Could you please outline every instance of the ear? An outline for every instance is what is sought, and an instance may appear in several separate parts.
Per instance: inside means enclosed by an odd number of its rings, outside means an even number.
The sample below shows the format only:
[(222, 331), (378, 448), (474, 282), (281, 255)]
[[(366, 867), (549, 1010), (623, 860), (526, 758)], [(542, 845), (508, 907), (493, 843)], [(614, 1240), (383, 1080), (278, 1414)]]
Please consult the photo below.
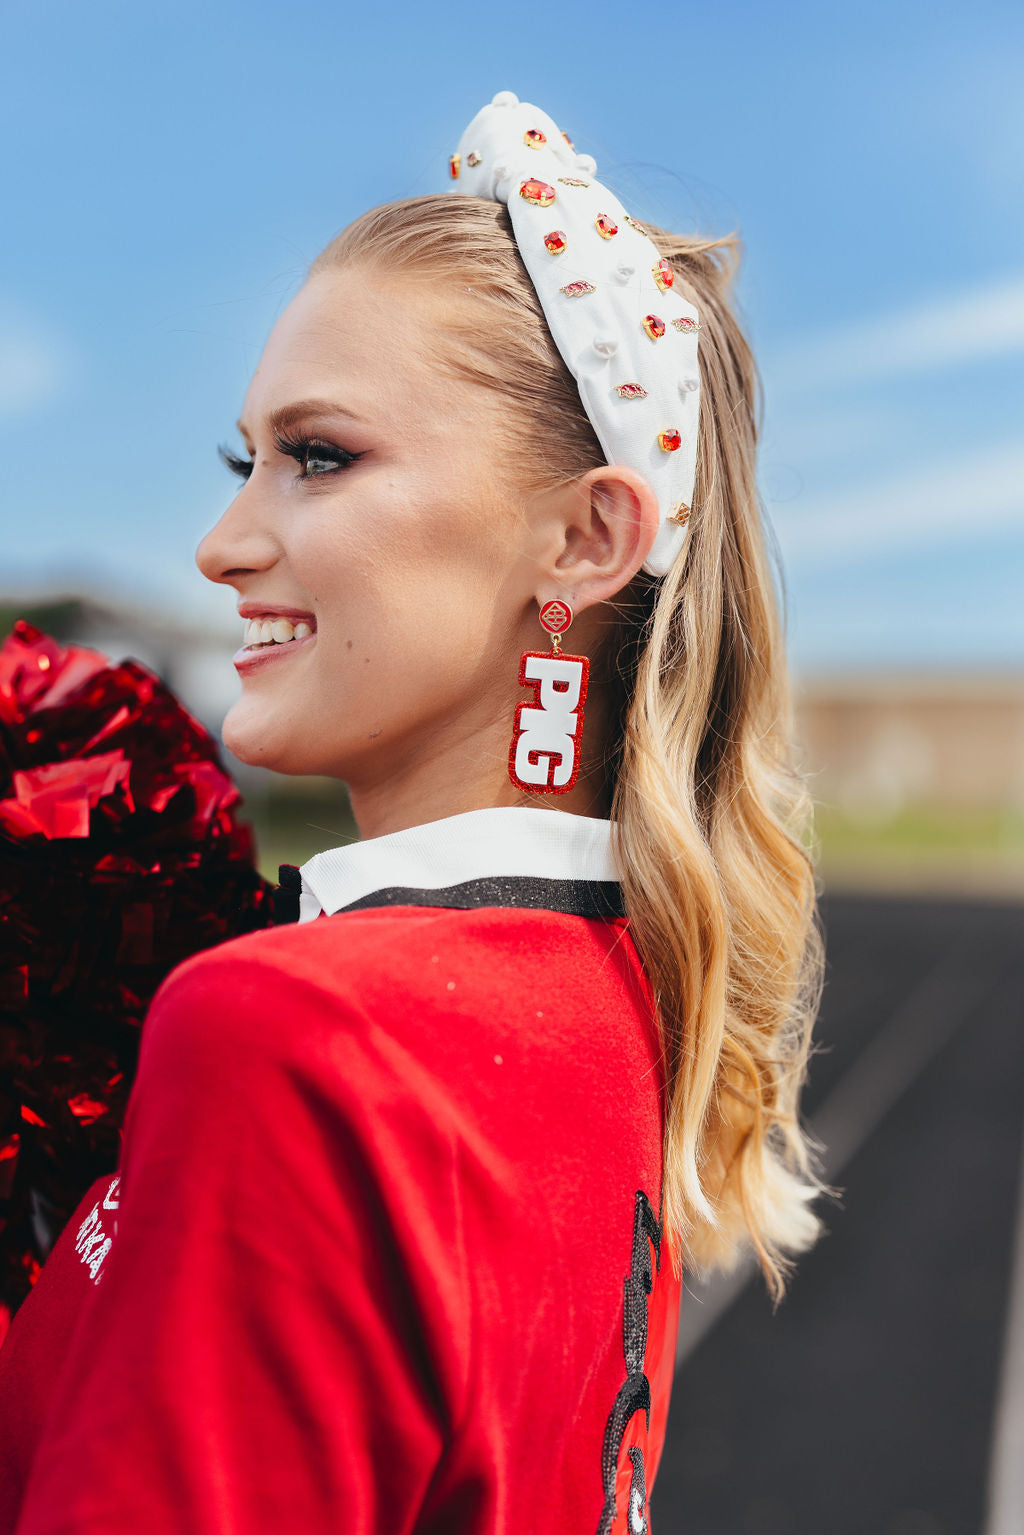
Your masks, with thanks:
[(538, 597), (541, 603), (557, 596), (566, 599), (577, 613), (615, 596), (637, 573), (650, 552), (659, 528), (660, 515), (656, 495), (644, 475), (624, 465), (608, 465), (593, 469), (552, 493), (548, 512), (553, 524), (552, 554), (539, 573)]

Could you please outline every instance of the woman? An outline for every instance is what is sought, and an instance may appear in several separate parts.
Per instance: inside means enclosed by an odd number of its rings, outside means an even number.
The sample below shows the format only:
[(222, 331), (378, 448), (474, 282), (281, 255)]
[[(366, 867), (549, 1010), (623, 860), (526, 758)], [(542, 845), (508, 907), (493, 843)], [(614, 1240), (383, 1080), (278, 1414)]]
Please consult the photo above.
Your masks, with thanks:
[(774, 1297), (821, 1227), (809, 1204), (821, 1190), (797, 1116), (820, 971), (804, 790), (792, 766), (785, 668), (755, 489), (757, 373), (727, 299), (736, 242), (673, 236), (631, 220), (547, 115), (504, 92), (472, 121), (451, 163), (454, 192), (384, 205), (359, 218), (324, 250), (268, 340), (238, 422), (248, 456), (223, 453), (244, 484), (197, 554), (202, 574), (237, 591), (246, 642), (234, 660), (243, 684), (223, 736), (242, 761), (345, 780), (363, 841), (315, 856), (297, 878), (298, 922), (229, 942), (174, 970), (149, 1011), (109, 1216), (110, 1247), (90, 1286), (27, 1484), (18, 1531), (513, 1531), (644, 1531), (667, 1413), (681, 1272), (732, 1265), (752, 1246)]

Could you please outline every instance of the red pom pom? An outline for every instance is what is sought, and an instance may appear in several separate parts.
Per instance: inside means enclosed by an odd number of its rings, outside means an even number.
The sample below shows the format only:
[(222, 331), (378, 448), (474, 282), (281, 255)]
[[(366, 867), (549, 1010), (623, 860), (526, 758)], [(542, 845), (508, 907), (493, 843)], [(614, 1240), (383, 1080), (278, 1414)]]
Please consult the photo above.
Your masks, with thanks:
[(193, 953), (272, 922), (272, 887), (255, 871), (252, 830), (236, 818), (240, 794), (222, 766), (217, 743), (146, 666), (131, 660), (115, 665), (94, 650), (60, 644), (21, 620), (0, 648), (0, 1315), (14, 1311), (34, 1282), (53, 1240), (92, 1181), (117, 1167), (124, 1110), (134, 1074), (141, 1026), (151, 997), (170, 969)]

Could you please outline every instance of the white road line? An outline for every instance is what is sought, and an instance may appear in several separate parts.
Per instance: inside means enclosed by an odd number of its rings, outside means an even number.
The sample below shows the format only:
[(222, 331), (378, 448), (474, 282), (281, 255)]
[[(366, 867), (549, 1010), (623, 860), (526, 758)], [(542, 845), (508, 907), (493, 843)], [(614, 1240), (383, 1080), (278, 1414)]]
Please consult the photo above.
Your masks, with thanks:
[(1001, 1377), (997, 1402), (988, 1485), (985, 1535), (1019, 1535), (1024, 1529), (1024, 1160), (1022, 1156), (1017, 1210), (1015, 1252), (1004, 1338)]
[[(830, 1094), (808, 1126), (812, 1136), (823, 1145), (822, 1163), (824, 1181), (834, 1184), (844, 1168), (892, 1108), (946, 1044), (966, 1015), (1001, 978), (978, 952), (974, 935), (951, 946), (884, 1024)], [(676, 1371), (759, 1272), (755, 1259), (749, 1259), (730, 1275), (714, 1275), (705, 1283), (686, 1277), (681, 1309), (676, 1358)]]

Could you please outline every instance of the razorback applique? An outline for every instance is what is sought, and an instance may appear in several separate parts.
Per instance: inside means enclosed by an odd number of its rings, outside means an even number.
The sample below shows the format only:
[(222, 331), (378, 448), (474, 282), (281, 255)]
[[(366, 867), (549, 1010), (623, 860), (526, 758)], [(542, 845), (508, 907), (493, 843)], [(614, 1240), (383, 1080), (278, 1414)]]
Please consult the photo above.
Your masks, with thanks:
[(580, 764), (580, 743), (589, 672), (589, 658), (550, 652), (523, 652), (519, 683), (534, 687), (534, 699), (517, 705), (509, 759), (510, 778), (517, 787), (531, 792), (566, 793), (572, 788), (578, 776)]
[[(655, 1287), (655, 1275), (660, 1275), (663, 1222), (656, 1217), (644, 1191), (636, 1191), (630, 1272), (624, 1282), (623, 1336), (626, 1376), (607, 1419), (601, 1458), (601, 1470), (605, 1500), (596, 1535), (648, 1535), (648, 1439), (651, 1427), (652, 1389), (648, 1369), (654, 1374), (665, 1359), (665, 1341), (672, 1287), (662, 1286), (649, 1314), (648, 1299)], [(653, 1367), (647, 1364), (649, 1332), (652, 1341)], [(656, 1388), (667, 1391), (671, 1383), (658, 1379)]]

